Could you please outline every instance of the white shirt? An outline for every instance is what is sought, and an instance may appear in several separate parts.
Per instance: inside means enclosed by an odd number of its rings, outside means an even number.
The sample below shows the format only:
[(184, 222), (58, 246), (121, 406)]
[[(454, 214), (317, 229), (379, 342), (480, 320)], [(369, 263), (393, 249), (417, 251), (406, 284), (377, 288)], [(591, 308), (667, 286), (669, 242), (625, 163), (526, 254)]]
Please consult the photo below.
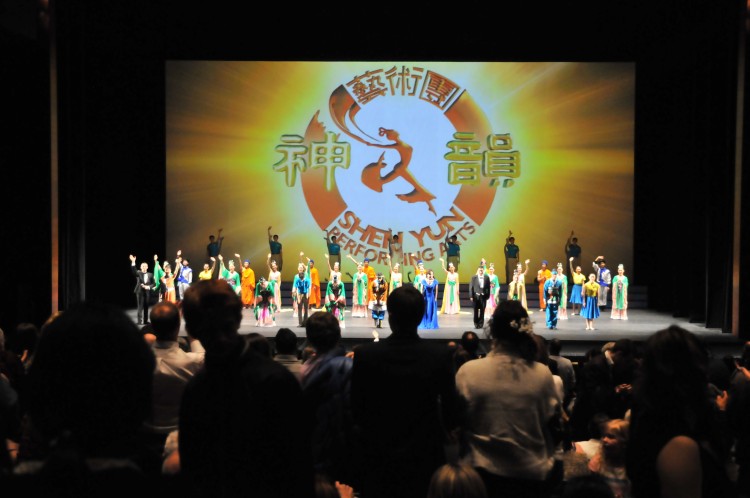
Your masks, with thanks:
[(145, 423), (146, 427), (152, 431), (163, 434), (178, 429), (180, 405), (182, 394), (188, 381), (204, 366), (205, 351), (199, 341), (191, 341), (191, 352), (187, 353), (183, 351), (175, 341), (156, 341), (153, 348), (156, 361), (156, 367), (154, 372), (152, 402), (153, 412), (150, 420)]
[(487, 357), (464, 363), (457, 372), (456, 383), (459, 394), (466, 402), (467, 412), (464, 434), (469, 448), (463, 462), (484, 469), (493, 474), (520, 479), (544, 480), (553, 465), (555, 448), (547, 430), (548, 421), (555, 415), (559, 402), (559, 395), (552, 375), (546, 366), (536, 362), (529, 362), (495, 349)]

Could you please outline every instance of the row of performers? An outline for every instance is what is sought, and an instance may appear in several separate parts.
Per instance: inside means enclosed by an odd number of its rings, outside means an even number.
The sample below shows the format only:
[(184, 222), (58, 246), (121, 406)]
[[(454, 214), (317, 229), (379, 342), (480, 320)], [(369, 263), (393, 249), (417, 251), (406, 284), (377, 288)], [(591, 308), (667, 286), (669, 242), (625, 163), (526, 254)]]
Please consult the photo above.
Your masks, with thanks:
[[(572, 268), (573, 257), (569, 262), (574, 286), (568, 293), (568, 280), (559, 262), (556, 270), (549, 270), (545, 260), (537, 274), (539, 293), (540, 311), (547, 311), (547, 304), (551, 297), (555, 308), (548, 312), (548, 326), (558, 319), (567, 319), (568, 296), (573, 315), (580, 315), (587, 319), (587, 329), (593, 329), (593, 320), (600, 315), (599, 307), (606, 307), (609, 288), (613, 289), (611, 318), (627, 320), (627, 293), (629, 284), (622, 264), (618, 268), (618, 275), (612, 278), (603, 257), (599, 256), (593, 263), (595, 273), (590, 274), (588, 282), (580, 267)], [(268, 254), (269, 279), (261, 278), (256, 282), (254, 272), (245, 259), (239, 273), (232, 259), (225, 266), (223, 257), (219, 255), (219, 273), (215, 274), (216, 259), (212, 258), (214, 266), (205, 265), (198, 279), (221, 278), (229, 283), (241, 298), (245, 308), (254, 308), (258, 325), (273, 325), (275, 313), (279, 311), (281, 300), (281, 275), (276, 263)], [(306, 295), (305, 315), (308, 307), (320, 309), (324, 307), (335, 313), (343, 322), (346, 299), (339, 262), (330, 263), (330, 257), (326, 254), (330, 274), (323, 299), (321, 299), (320, 277), (314, 261), (300, 253), (299, 273), (295, 278), (292, 291), (294, 316), (298, 316), (297, 303)], [(417, 260), (413, 285), (425, 294), (426, 313), (422, 328), (437, 328), (437, 314), (456, 314), (460, 311), (459, 276), (452, 262), (446, 268), (444, 259), (440, 258), (442, 268), (446, 274), (445, 290), (441, 307), (437, 309), (437, 282), (432, 271), (425, 269), (423, 261)], [(377, 273), (366, 258), (360, 263), (350, 255), (346, 256), (356, 264), (357, 272), (352, 277), (352, 317), (365, 317), (369, 307), (376, 325), (380, 325), (389, 286), (382, 274)], [(192, 279), (192, 270), (187, 276), (179, 252), (175, 272), (165, 263), (165, 274), (162, 278), (166, 291), (163, 299), (175, 300), (175, 280), (184, 291)], [(530, 260), (525, 260), (525, 270), (519, 262), (508, 287), (507, 299), (519, 301), (528, 310), (525, 278)], [(480, 266), (489, 278), (490, 288), (485, 310), (490, 316), (500, 299), (500, 283), (492, 263), (488, 266), (483, 258)], [(390, 288), (394, 289), (404, 283), (399, 264), (392, 264), (389, 257), (390, 277)], [(554, 311), (556, 317), (551, 321), (549, 314)], [(376, 299), (379, 292), (385, 299)], [(305, 280), (309, 289), (304, 290)]]

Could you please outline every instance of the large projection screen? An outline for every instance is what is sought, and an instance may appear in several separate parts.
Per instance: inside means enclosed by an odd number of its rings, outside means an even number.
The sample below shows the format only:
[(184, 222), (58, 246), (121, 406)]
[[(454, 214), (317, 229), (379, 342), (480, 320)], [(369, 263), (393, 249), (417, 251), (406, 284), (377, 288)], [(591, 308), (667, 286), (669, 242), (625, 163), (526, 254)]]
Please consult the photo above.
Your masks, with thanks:
[(324, 229), (340, 239), (344, 273), (356, 271), (346, 253), (360, 261), (366, 257), (387, 276), (388, 234), (399, 234), (406, 254), (404, 277), (413, 263), (412, 252), (441, 278), (440, 257), (444, 257), (444, 237), (456, 234), (461, 245), (460, 281), (468, 282), (482, 257), (493, 263), (504, 284), (504, 242), (511, 229), (523, 259), (531, 259), (528, 281), (543, 260), (565, 263), (564, 245), (573, 230), (582, 248), (583, 271), (587, 273), (595, 256), (604, 255), (613, 271), (620, 262), (632, 276), (635, 64), (629, 63), (567, 62), (416, 62), (170, 61), (166, 65), (167, 250), (172, 254), (180, 248), (197, 270), (207, 259), (208, 236), (223, 227), (223, 254), (226, 261), (238, 253), (261, 275), (265, 275), (269, 225), (284, 247), (283, 281), (293, 278), (300, 251), (316, 261), (323, 279), (326, 275)]

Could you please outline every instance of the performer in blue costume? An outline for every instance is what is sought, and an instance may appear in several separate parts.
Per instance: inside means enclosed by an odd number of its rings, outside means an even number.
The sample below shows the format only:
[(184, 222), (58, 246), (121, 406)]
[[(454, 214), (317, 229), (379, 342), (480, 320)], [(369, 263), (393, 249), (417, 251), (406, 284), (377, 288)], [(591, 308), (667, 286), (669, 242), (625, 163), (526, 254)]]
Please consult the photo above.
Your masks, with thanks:
[(558, 274), (556, 270), (551, 271), (551, 278), (545, 281), (544, 286), (544, 293), (547, 301), (546, 314), (546, 326), (550, 329), (556, 329), (558, 320), (558, 310), (562, 295), (562, 283), (558, 278)]
[(594, 270), (596, 271), (596, 280), (599, 285), (598, 300), (598, 305), (601, 309), (605, 309), (607, 305), (607, 299), (609, 288), (611, 284), (611, 279), (612, 279), (610, 270), (606, 266), (606, 262), (604, 256), (598, 256), (593, 263)]
[(581, 311), (581, 315), (586, 321), (586, 330), (594, 330), (594, 320), (598, 318), (600, 315), (598, 304), (598, 296), (600, 291), (600, 287), (596, 280), (596, 275), (593, 273), (589, 275), (589, 281), (584, 284), (584, 294), (585, 304)]
[(438, 329), (438, 307), (437, 302), (438, 282), (434, 279), (434, 274), (432, 270), (427, 270), (426, 274), (421, 278), (420, 283), (421, 290), (424, 297), (425, 305), (425, 311), (423, 319), (418, 329)]
[(571, 273), (571, 278), (574, 285), (569, 295), (569, 301), (572, 307), (573, 316), (580, 315), (583, 302), (583, 286), (586, 282), (586, 276), (582, 274), (582, 270), (580, 266), (575, 266), (575, 271), (573, 265), (574, 258), (572, 256), (569, 260), (569, 265)]

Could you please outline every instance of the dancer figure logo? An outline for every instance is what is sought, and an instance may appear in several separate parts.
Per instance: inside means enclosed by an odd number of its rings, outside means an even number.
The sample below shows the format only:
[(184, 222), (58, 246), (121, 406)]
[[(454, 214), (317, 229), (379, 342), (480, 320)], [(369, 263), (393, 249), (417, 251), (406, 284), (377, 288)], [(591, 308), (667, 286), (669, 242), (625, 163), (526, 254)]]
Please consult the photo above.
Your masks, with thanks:
[(520, 151), (514, 150), (510, 133), (494, 134), (488, 119), (466, 89), (453, 80), (426, 67), (402, 65), (368, 70), (335, 88), (329, 97), (328, 106), (330, 120), (338, 132), (330, 131), (321, 119), (320, 110), (315, 111), (303, 135), (283, 135), (276, 149), (282, 156), (272, 169), (283, 174), (287, 187), (295, 188), (299, 176), (306, 203), (318, 226), (336, 236), (344, 251), (385, 265), (391, 228), (396, 229), (405, 247), (417, 247), (417, 257), (429, 262), (445, 252), (441, 241), (450, 233), (465, 241), (481, 226), (489, 212), (498, 189), (512, 187), (521, 174)]

